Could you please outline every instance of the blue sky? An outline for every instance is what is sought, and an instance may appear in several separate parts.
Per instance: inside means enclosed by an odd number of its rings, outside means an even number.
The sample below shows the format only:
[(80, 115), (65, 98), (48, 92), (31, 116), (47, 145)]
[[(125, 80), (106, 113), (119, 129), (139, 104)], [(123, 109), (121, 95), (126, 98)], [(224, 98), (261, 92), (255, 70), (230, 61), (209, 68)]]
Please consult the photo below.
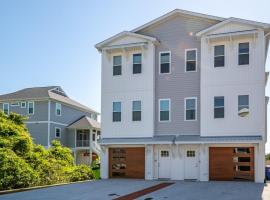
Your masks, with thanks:
[[(210, 0), (146, 0), (132, 0), (128, 1), (120, 0), (113, 0), (109, 1), (101, 0), (56, 0), (0, 0), (0, 7), (0, 94), (7, 93), (27, 87), (53, 85), (60, 85), (68, 94), (71, 97), (90, 107), (100, 111), (100, 55), (94, 47), (95, 44), (123, 30), (130, 30), (166, 13), (176, 8), (184, 9), (197, 12), (225, 17), (237, 17), (270, 23), (270, 0), (228, 0), (224, 1)], [(270, 60), (268, 57), (266, 69), (269, 71)], [(270, 89), (268, 86), (265, 94), (270, 95)], [(268, 143), (266, 151), (270, 152), (270, 146)]]

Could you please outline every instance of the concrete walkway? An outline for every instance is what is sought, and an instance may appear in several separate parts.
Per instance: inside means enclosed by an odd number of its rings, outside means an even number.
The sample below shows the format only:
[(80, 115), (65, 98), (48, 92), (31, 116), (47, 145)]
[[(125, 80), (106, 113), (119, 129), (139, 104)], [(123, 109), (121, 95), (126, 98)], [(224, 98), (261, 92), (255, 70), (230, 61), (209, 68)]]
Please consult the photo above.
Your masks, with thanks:
[[(0, 200), (76, 200), (107, 200), (111, 199), (153, 186), (162, 182), (163, 181), (149, 181), (125, 179), (113, 179), (111, 180), (107, 180), (91, 181), (82, 183), (59, 186), (23, 192), (4, 195), (0, 196)], [(245, 182), (196, 182), (174, 181), (175, 184), (141, 197), (138, 199), (142, 200), (149, 199), (158, 200), (162, 199), (183, 200), (194, 200), (201, 199), (210, 200), (212, 199), (227, 200), (270, 200), (270, 182), (268, 185)]]

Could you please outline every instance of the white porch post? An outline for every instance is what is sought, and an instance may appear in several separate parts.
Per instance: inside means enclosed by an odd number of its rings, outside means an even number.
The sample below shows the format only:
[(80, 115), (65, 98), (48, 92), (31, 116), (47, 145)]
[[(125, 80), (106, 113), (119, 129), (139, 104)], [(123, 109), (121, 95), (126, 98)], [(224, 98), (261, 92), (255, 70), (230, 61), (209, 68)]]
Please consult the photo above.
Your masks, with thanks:
[(92, 130), (93, 129), (89, 128), (89, 151), (90, 159), (89, 157), (90, 161), (90, 167), (92, 163), (92, 146), (93, 148), (92, 136), (93, 132), (92, 134)]
[(77, 130), (75, 127), (74, 132), (75, 132), (74, 137), (75, 138), (74, 145), (74, 162), (76, 166), (77, 164)]

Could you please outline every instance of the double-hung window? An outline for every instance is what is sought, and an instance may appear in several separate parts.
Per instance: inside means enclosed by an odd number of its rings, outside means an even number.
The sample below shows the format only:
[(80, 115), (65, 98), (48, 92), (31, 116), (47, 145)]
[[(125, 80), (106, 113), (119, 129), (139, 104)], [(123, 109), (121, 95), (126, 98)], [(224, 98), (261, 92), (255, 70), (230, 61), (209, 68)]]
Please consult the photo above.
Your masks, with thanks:
[(56, 127), (55, 130), (55, 138), (61, 138), (61, 128)]
[(61, 104), (60, 103), (56, 103), (56, 109), (55, 111), (56, 113), (55, 112), (56, 116), (61, 116)]
[(121, 75), (122, 73), (122, 56), (113, 56), (113, 76)]
[(170, 73), (171, 57), (171, 53), (169, 52), (160, 52), (160, 73)]
[(216, 96), (218, 97), (214, 97), (214, 118), (224, 118), (224, 96)]
[(249, 95), (239, 95), (238, 98), (238, 115), (241, 117), (245, 117), (249, 115)]
[(185, 59), (186, 57), (185, 66), (186, 64), (185, 68), (185, 71), (188, 72), (196, 71), (197, 65), (197, 49), (192, 49), (184, 51), (186, 52)]
[(224, 45), (217, 45), (219, 46), (214, 46), (214, 67), (224, 67), (225, 65), (225, 50)]
[(160, 99), (159, 102), (159, 121), (170, 121), (170, 100), (168, 99)]
[(133, 54), (133, 74), (138, 74), (142, 72), (142, 54)]
[(239, 43), (238, 52), (239, 53), (238, 58), (238, 65), (248, 65), (249, 63), (249, 43), (247, 42), (245, 43)]
[(197, 107), (197, 98), (195, 97), (191, 97), (189, 98), (185, 98), (185, 120), (187, 121), (196, 120), (197, 116), (196, 117)]
[(141, 121), (141, 101), (133, 101), (132, 104), (132, 120), (135, 121)]
[(121, 120), (121, 102), (113, 102), (113, 122), (120, 122)]
[(9, 103), (3, 103), (3, 112), (7, 115), (9, 115)]
[(28, 102), (28, 113), (29, 115), (33, 115), (34, 113), (34, 103), (35, 102), (32, 101)]

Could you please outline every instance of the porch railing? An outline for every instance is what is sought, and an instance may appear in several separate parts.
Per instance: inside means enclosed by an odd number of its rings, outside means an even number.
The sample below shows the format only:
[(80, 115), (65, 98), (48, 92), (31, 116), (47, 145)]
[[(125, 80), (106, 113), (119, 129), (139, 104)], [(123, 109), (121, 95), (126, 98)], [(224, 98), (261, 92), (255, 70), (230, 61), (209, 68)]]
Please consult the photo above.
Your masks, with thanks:
[(75, 146), (80, 147), (89, 147), (89, 140), (77, 140), (77, 144), (76, 142), (77, 145)]

